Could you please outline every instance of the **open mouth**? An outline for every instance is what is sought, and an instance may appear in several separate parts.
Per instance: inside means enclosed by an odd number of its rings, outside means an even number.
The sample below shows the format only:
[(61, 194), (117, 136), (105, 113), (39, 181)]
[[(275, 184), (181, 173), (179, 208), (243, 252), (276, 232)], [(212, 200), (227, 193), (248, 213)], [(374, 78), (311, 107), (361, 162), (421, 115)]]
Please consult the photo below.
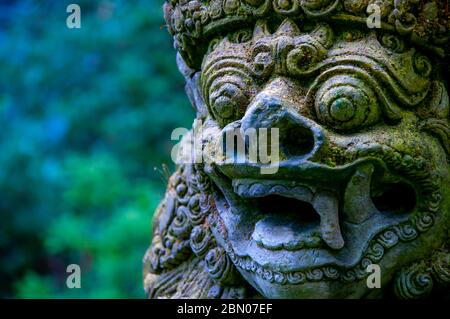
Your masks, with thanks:
[(235, 193), (242, 198), (253, 199), (254, 210), (258, 212), (260, 218), (256, 223), (252, 238), (259, 246), (272, 250), (296, 250), (304, 248), (324, 248), (328, 247), (337, 250), (343, 248), (345, 243), (341, 229), (341, 223), (362, 224), (375, 214), (392, 215), (399, 215), (406, 214), (414, 209), (416, 201), (415, 190), (408, 184), (400, 182), (390, 183), (371, 183), (373, 171), (373, 167), (364, 167), (357, 170), (350, 180), (344, 191), (323, 189), (289, 181), (249, 180), (234, 180), (232, 184)]
[(261, 219), (256, 223), (252, 238), (262, 247), (273, 250), (279, 249), (294, 250), (306, 247), (313, 248), (319, 248), (324, 240), (332, 249), (339, 249), (343, 247), (344, 243), (339, 225), (338, 206), (338, 195), (329, 191), (315, 189), (311, 187), (291, 182), (243, 180), (234, 180), (233, 184), (235, 193), (244, 198), (255, 198), (254, 207), (261, 214)]
[[(260, 260), (272, 265), (280, 265), (283, 261), (283, 254), (291, 254), (290, 260), (298, 260), (297, 264), (292, 264), (287, 268), (309, 268), (329, 264), (349, 266), (357, 263), (372, 238), (381, 231), (408, 219), (410, 213), (415, 210), (417, 201), (415, 189), (409, 183), (390, 174), (386, 170), (367, 162), (353, 165), (333, 175), (329, 175), (330, 183), (325, 183), (323, 178), (313, 181), (307, 181), (279, 179), (257, 179), (239, 178), (216, 181), (223, 192), (223, 199), (231, 209), (219, 209), (227, 227), (229, 238), (239, 256)], [(270, 262), (269, 254), (274, 254)]]

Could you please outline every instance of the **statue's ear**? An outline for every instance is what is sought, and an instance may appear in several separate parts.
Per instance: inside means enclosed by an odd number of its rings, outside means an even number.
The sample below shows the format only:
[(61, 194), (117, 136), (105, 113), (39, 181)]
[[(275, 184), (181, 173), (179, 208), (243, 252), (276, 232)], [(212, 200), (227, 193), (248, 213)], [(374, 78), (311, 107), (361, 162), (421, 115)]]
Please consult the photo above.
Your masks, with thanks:
[(196, 118), (202, 119), (206, 118), (208, 113), (207, 108), (202, 96), (200, 86), (200, 72), (190, 68), (186, 63), (180, 54), (178, 52), (177, 57), (177, 65), (180, 72), (184, 77), (186, 82), (185, 89), (187, 95), (193, 107), (196, 112)]

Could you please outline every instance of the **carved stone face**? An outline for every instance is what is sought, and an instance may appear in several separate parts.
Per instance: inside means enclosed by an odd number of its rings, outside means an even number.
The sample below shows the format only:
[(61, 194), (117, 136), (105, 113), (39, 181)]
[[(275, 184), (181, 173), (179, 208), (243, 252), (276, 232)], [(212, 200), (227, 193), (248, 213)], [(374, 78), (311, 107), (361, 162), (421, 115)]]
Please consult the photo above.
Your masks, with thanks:
[[(211, 160), (204, 168), (213, 183), (217, 212), (209, 216), (213, 235), (246, 280), (266, 298), (357, 298), (375, 295), (380, 291), (368, 289), (366, 282), (368, 264), (380, 264), (382, 285), (388, 285), (400, 269), (414, 262), (428, 258), (429, 254), (447, 242), (450, 219), (450, 179), (446, 145), (437, 138), (440, 125), (447, 125), (449, 117), (448, 98), (446, 88), (432, 58), (394, 35), (325, 24), (300, 24), (288, 19), (281, 22), (259, 21), (254, 30), (241, 30), (213, 40), (202, 63), (199, 87), (208, 111), (204, 121), (202, 143)], [(277, 167), (275, 174), (261, 174), (261, 168), (269, 166), (254, 162), (230, 163), (221, 155), (218, 140), (229, 130), (262, 129), (279, 129), (279, 162), (269, 164)]]
[[(164, 4), (165, 21), (179, 55), (178, 65), (187, 82), (187, 93), (197, 112), (192, 132), (180, 143), (177, 172), (169, 179), (166, 195), (155, 215), (152, 244), (144, 259), (144, 282), (149, 298), (239, 298), (250, 297), (287, 298), (335, 298), (388, 297), (392, 294), (401, 299), (450, 296), (450, 132), (448, 60), (450, 56), (450, 24), (448, 9), (443, 1), (419, 0), (170, 0)], [(381, 280), (381, 289), (369, 289), (368, 276), (374, 270)], [(185, 160), (192, 146), (203, 154), (204, 162)]]

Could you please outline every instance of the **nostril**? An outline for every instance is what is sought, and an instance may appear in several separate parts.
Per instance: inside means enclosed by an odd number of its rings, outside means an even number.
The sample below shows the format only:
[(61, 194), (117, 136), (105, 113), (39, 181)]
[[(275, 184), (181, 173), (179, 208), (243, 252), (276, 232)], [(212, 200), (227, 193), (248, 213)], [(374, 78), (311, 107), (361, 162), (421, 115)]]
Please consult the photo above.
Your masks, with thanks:
[(302, 126), (292, 126), (280, 132), (280, 147), (282, 152), (288, 157), (302, 156), (310, 153), (313, 151), (315, 144), (315, 138), (313, 132), (308, 127)]

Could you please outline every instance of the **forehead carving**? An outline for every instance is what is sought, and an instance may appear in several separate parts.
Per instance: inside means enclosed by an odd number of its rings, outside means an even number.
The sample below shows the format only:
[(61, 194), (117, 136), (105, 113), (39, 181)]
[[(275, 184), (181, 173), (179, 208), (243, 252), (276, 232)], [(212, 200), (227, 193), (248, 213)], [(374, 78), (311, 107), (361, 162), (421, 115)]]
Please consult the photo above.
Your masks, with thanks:
[(379, 10), (381, 21), (380, 29), (387, 31), (399, 33), (419, 45), (423, 45), (443, 58), (448, 52), (449, 27), (447, 11), (445, 1), (389, 0), (294, 0), (290, 1), (270, 0), (211, 0), (207, 1), (195, 0), (172, 0), (164, 5), (165, 17), (169, 31), (174, 36), (176, 47), (190, 67), (198, 68), (201, 63), (201, 59), (206, 49), (205, 43), (219, 33), (245, 27), (252, 26), (258, 19), (275, 18), (282, 20), (287, 17), (305, 20), (312, 19), (322, 19), (362, 25), (366, 25), (368, 16), (374, 11), (371, 6), (376, 5)]

